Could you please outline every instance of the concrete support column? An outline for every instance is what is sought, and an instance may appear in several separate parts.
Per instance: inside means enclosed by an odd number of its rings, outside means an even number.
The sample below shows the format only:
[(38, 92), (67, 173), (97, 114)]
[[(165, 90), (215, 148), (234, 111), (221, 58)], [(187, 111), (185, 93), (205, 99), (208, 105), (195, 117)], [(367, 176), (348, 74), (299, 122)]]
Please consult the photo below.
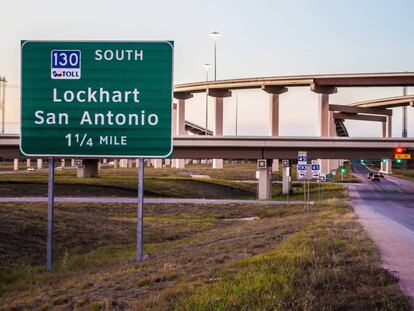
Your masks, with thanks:
[(176, 121), (177, 129), (176, 135), (184, 135), (186, 134), (185, 127), (185, 100), (183, 99), (179, 99), (177, 107), (177, 117)]
[[(223, 98), (221, 97), (216, 97), (215, 100), (215, 120), (214, 135), (217, 136), (222, 136), (223, 134)], [(223, 167), (223, 160), (221, 159), (213, 159), (213, 169), (222, 169)]]
[(82, 165), (77, 168), (77, 177), (80, 178), (90, 178), (97, 177), (98, 175), (98, 160), (92, 159), (87, 159), (82, 161)]
[[(173, 109), (173, 116), (175, 120), (175, 134), (178, 135), (186, 135), (185, 126), (185, 100), (192, 98), (194, 96), (190, 93), (174, 93), (174, 98), (178, 100), (178, 104), (174, 104)], [(183, 159), (175, 159), (174, 163), (173, 161), (173, 166), (180, 169), (185, 168), (185, 160)]]
[(386, 120), (387, 125), (386, 134), (388, 138), (391, 138), (392, 136), (392, 116), (387, 116), (387, 122)]
[(61, 159), (61, 167), (64, 168), (65, 166), (65, 159)]
[(37, 169), (42, 169), (43, 165), (43, 159), (37, 159)]
[(154, 168), (162, 168), (162, 159), (155, 159), (154, 158), (153, 163)]
[(165, 159), (165, 166), (171, 166), (171, 159)]
[(283, 194), (287, 194), (291, 192), (292, 187), (291, 180), (291, 176), (290, 178), (291, 172), (290, 173), (291, 168), (290, 167), (284, 166), (282, 170), (282, 192)]
[(272, 167), (272, 171), (275, 172), (279, 171), (279, 159), (273, 159)]
[[(387, 122), (386, 120), (387, 125), (387, 129), (386, 132), (388, 138), (391, 138), (392, 136), (392, 116), (387, 116)], [(392, 174), (392, 159), (387, 159), (385, 163), (385, 171), (383, 171), (387, 174)]]
[(258, 170), (259, 174), (258, 183), (258, 189), (257, 194), (258, 200), (271, 200), (272, 196), (272, 160), (267, 160), (267, 167), (265, 168), (259, 168)]
[(19, 169), (19, 159), (14, 159), (13, 168), (14, 171), (18, 171)]
[(28, 168), (32, 167), (31, 166), (31, 159), (27, 159), (26, 162), (27, 169)]
[(385, 173), (388, 174), (392, 174), (392, 162), (393, 160), (391, 159), (387, 159), (385, 163)]
[(73, 168), (76, 164), (76, 163), (75, 159), (71, 159), (71, 165)]
[[(332, 86), (323, 86), (313, 83), (311, 86), (311, 90), (316, 93), (318, 93), (319, 123), (319, 131), (321, 137), (328, 137), (335, 132), (336, 137), (336, 131), (335, 124), (333, 116), (333, 112), (329, 112), (329, 95), (337, 92), (336, 87)], [(332, 169), (330, 166), (333, 164), (327, 159), (323, 159), (320, 161), (321, 165), (321, 173), (329, 173)]]
[[(271, 90), (268, 86), (268, 89), (264, 88), (265, 91), (270, 92), (269, 115), (269, 131), (271, 136), (275, 137), (279, 136), (279, 94), (280, 94), (287, 91), (287, 89), (283, 87), (279, 87), (275, 91), (274, 86)], [(278, 158), (273, 160), (272, 171), (274, 172), (279, 171), (279, 162)]]

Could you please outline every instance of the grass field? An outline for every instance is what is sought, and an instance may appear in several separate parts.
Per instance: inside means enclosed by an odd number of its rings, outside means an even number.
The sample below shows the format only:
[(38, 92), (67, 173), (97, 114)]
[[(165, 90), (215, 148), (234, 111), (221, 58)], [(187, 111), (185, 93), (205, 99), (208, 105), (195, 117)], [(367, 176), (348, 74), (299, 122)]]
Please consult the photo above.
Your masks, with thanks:
[[(247, 163), (238, 168), (234, 165), (228, 164), (226, 168), (222, 170), (207, 169), (200, 165), (189, 165), (185, 170), (178, 170), (169, 168), (157, 169), (150, 168), (146, 169), (145, 188), (145, 196), (150, 197), (167, 197), (219, 199), (256, 199), (257, 184), (245, 181), (255, 180), (255, 166)], [(56, 196), (95, 196), (118, 197), (129, 197), (136, 196), (137, 190), (137, 174), (136, 169), (117, 169), (109, 168), (100, 170), (100, 176), (96, 178), (82, 179), (77, 178), (75, 170), (56, 171)], [(35, 171), (16, 174), (0, 174), (0, 196), (47, 196), (47, 171)], [(343, 198), (342, 191), (343, 187), (339, 185), (325, 184), (323, 197), (328, 198), (338, 195)], [(293, 181), (293, 192), (290, 196), (291, 200), (301, 200), (303, 196), (302, 182)], [(273, 200), (287, 200), (286, 196), (282, 194), (282, 187), (280, 183), (273, 183)], [(320, 185), (311, 184), (311, 200), (322, 198)], [(192, 178), (191, 175), (206, 175), (212, 178)]]
[[(399, 290), (398, 281), (380, 266), (378, 252), (357, 221), (351, 209), (337, 200), (305, 210), (302, 206), (230, 205), (145, 205), (144, 242), (147, 259), (140, 263), (134, 262), (135, 222), (136, 206), (127, 204), (56, 204), (55, 271), (49, 274), (44, 272), (46, 228), (46, 210), (44, 204), (1, 204), (0, 209), (0, 254), (0, 309), (12, 310), (55, 308), (61, 310), (83, 309), (88, 310), (128, 309), (135, 310), (409, 310), (408, 301)], [(249, 221), (240, 220), (246, 217), (258, 217)]]
[(394, 175), (401, 178), (406, 179), (413, 181), (414, 181), (414, 170), (412, 169), (405, 170), (399, 169), (393, 169), (393, 175)]

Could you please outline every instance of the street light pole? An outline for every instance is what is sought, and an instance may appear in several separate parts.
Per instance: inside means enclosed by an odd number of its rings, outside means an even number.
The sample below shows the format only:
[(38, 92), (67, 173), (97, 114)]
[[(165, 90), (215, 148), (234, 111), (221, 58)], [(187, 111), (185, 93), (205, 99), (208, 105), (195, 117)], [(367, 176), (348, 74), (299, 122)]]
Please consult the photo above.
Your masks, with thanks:
[(238, 95), (236, 92), (236, 106), (235, 121), (235, 135), (238, 136)]
[(5, 101), (6, 83), (7, 81), (5, 76), (1, 77), (0, 75), (0, 80), (1, 96), (0, 101), (1, 105), (2, 123), (1, 133), (4, 134), (5, 132)]
[[(206, 96), (205, 101), (206, 99), (205, 108), (206, 109), (205, 112), (206, 116), (205, 125), (205, 134), (207, 137), (208, 133), (208, 99), (207, 88), (206, 90)], [(206, 82), (210, 81), (209, 80), (209, 76), (208, 74), (209, 72), (210, 65), (209, 63), (205, 63), (204, 66), (206, 70)]]
[[(408, 107), (404, 106), (402, 108), (402, 137), (407, 137), (407, 108)], [(407, 87), (403, 87), (403, 96), (406, 96), (407, 94)]]
[(221, 36), (221, 33), (215, 31), (209, 34), (211, 35), (209, 36), (213, 37), (214, 41), (214, 81), (218, 80), (217, 79), (217, 54), (216, 52), (217, 38)]

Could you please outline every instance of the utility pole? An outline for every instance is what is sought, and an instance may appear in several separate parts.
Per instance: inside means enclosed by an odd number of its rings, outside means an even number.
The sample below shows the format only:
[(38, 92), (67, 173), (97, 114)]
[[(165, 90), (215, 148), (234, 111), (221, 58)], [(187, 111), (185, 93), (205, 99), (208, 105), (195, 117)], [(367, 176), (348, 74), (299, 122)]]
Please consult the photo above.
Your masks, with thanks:
[(5, 76), (1, 77), (0, 75), (0, 84), (1, 92), (0, 90), (1, 98), (0, 97), (1, 105), (1, 110), (2, 118), (1, 133), (4, 134), (5, 132), (5, 101), (6, 83), (7, 81)]
[[(402, 137), (407, 137), (407, 108), (408, 107), (404, 106), (402, 108)], [(403, 96), (406, 96), (407, 94), (407, 87), (403, 87)]]
[[(208, 133), (208, 93), (206, 89), (205, 107), (205, 114), (206, 118), (205, 123), (205, 134), (207, 137)], [(209, 71), (210, 65), (209, 63), (205, 63), (204, 66), (206, 70), (206, 81), (208, 84), (209, 78)]]
[(236, 104), (235, 119), (235, 135), (238, 136), (238, 95), (236, 92)]
[(214, 39), (214, 81), (218, 80), (217, 79), (217, 37), (218, 39), (221, 35), (221, 33), (216, 31), (215, 31), (211, 33), (210, 32), (210, 36)]
[[(405, 138), (407, 137), (407, 106), (402, 106), (402, 137)], [(401, 165), (403, 169), (407, 169), (407, 160), (403, 160)], [(406, 96), (407, 94), (407, 87), (403, 87), (403, 96)]]

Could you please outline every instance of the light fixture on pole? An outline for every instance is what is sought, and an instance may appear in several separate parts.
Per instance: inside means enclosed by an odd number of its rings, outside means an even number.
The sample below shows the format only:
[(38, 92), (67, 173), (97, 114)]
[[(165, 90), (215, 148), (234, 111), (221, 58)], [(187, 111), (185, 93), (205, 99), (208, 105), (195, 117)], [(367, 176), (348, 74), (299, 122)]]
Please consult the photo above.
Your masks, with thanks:
[[(205, 107), (206, 111), (205, 112), (206, 116), (205, 129), (205, 134), (207, 137), (208, 133), (208, 100), (207, 87), (206, 89), (206, 103)], [(209, 69), (211, 65), (209, 63), (205, 63), (204, 65), (206, 72), (206, 82), (210, 81), (209, 80)]]
[(218, 80), (217, 79), (217, 57), (216, 52), (217, 38), (221, 36), (221, 33), (215, 31), (211, 33), (210, 32), (210, 36), (214, 39), (214, 81)]

